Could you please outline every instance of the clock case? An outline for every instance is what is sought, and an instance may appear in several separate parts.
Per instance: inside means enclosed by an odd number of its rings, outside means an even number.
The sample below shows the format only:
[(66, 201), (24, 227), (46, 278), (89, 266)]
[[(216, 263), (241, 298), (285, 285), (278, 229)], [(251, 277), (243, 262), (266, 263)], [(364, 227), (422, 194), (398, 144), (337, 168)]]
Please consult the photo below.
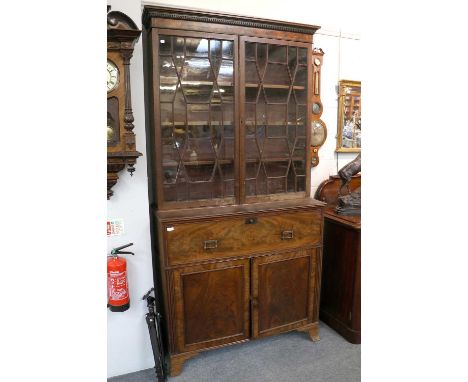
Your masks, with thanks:
[(321, 69), (323, 62), (324, 51), (320, 48), (314, 48), (312, 54), (313, 82), (311, 123), (311, 134), (314, 134), (313, 125), (314, 123), (318, 123), (323, 129), (321, 141), (314, 144), (313, 139), (311, 139), (311, 166), (316, 167), (319, 163), (319, 150), (326, 140), (327, 136), (327, 129), (324, 121), (320, 118), (323, 112), (323, 106), (320, 99), (321, 91)]
[(134, 119), (131, 104), (130, 69), (130, 62), (135, 44), (138, 40), (141, 32), (130, 18), (122, 12), (112, 11), (107, 14), (107, 60), (113, 62), (118, 69), (119, 75), (118, 85), (112, 90), (107, 93), (107, 122), (114, 132), (112, 138), (107, 143), (107, 199), (113, 195), (112, 187), (118, 182), (118, 173), (127, 166), (131, 175), (135, 170), (134, 166), (138, 157), (143, 155), (136, 150), (134, 129)]

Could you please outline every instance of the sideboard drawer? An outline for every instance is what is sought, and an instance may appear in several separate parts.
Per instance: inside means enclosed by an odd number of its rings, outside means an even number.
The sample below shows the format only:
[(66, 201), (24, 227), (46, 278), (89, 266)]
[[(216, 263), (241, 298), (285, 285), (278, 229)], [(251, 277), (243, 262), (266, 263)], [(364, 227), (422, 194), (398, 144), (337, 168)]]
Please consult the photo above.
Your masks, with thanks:
[(322, 235), (321, 228), (322, 215), (320, 208), (312, 210), (286, 213), (254, 214), (237, 217), (219, 217), (209, 220), (200, 220), (172, 223), (166, 222), (162, 225), (168, 266), (176, 265), (200, 261), (274, 251), (303, 246), (320, 244)]

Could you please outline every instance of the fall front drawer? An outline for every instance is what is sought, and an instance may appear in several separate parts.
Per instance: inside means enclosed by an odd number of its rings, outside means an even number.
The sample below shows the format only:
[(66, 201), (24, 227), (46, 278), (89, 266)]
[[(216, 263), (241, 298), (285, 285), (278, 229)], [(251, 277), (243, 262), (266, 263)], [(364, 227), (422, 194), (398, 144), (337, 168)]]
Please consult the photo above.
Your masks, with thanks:
[(316, 245), (320, 244), (322, 235), (321, 228), (322, 215), (319, 209), (279, 213), (256, 213), (239, 216), (219, 216), (208, 219), (179, 222), (164, 221), (161, 225), (164, 237), (164, 251), (166, 255), (167, 263), (170, 266), (214, 259), (268, 252), (290, 248)]

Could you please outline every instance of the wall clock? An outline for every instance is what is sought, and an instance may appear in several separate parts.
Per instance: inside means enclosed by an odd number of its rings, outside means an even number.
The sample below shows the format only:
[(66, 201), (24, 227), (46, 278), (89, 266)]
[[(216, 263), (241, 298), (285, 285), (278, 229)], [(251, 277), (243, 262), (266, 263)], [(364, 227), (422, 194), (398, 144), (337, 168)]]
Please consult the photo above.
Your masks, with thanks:
[(134, 46), (138, 39), (141, 32), (130, 18), (122, 12), (112, 11), (107, 13), (107, 199), (113, 195), (112, 187), (118, 182), (118, 173), (126, 167), (132, 176), (135, 170), (134, 166), (138, 157), (143, 155), (135, 149), (135, 135), (132, 130), (134, 119), (131, 104), (130, 71), (130, 61), (133, 54)]

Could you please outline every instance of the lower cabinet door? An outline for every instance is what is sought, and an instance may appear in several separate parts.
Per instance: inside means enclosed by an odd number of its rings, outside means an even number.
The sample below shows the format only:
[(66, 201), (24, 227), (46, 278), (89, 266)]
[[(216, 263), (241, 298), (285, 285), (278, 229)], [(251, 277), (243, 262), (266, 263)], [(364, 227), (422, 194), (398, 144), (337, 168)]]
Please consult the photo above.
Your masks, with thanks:
[(193, 351), (247, 339), (250, 335), (249, 328), (250, 266), (249, 259), (222, 262), (218, 263), (189, 266), (172, 271), (172, 280), (174, 288), (174, 304), (175, 326), (174, 340), (177, 352)]
[(317, 272), (317, 249), (310, 249), (272, 255), (257, 258), (252, 260), (252, 337), (260, 337), (294, 329), (316, 321), (318, 317), (319, 283), (319, 272)]

